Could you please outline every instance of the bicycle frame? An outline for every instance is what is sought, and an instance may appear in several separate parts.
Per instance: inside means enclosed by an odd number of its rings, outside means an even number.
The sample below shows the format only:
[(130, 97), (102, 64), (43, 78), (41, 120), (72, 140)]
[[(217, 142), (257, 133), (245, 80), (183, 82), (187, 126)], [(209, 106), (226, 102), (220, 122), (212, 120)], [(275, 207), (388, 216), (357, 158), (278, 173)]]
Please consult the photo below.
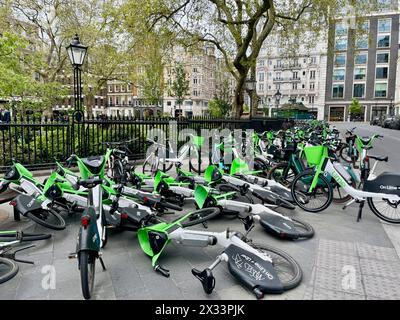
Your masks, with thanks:
[(309, 192), (313, 192), (317, 185), (319, 179), (319, 175), (322, 174), (325, 176), (330, 175), (350, 196), (359, 201), (365, 201), (366, 198), (375, 198), (380, 199), (384, 198), (390, 201), (400, 201), (400, 197), (396, 195), (390, 194), (380, 193), (376, 193), (368, 192), (356, 189), (349, 185), (347, 182), (334, 167), (334, 166), (329, 157), (328, 158), (326, 154), (322, 159), (319, 165), (316, 166), (316, 172), (311, 185)]

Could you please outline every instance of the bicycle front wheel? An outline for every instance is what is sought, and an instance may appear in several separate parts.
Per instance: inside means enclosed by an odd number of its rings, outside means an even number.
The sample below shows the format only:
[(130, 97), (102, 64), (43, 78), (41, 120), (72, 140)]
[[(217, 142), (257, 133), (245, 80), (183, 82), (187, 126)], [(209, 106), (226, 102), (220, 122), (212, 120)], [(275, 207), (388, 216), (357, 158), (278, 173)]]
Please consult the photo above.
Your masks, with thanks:
[(204, 173), (207, 168), (209, 164), (209, 157), (208, 152), (203, 151), (199, 152), (197, 148), (193, 147), (190, 148), (189, 163), (189, 169), (195, 172), (196, 173), (200, 174)]
[(378, 199), (368, 198), (367, 201), (370, 208), (373, 213), (379, 218), (389, 223), (396, 224), (400, 224), (400, 201), (396, 202), (393, 202), (383, 198), (382, 199)]
[(49, 210), (38, 210), (26, 213), (26, 217), (27, 217), (37, 223), (47, 228), (54, 230), (61, 230), (65, 229), (66, 225), (65, 220), (54, 210), (50, 208), (47, 209)]
[(87, 300), (91, 298), (93, 292), (95, 275), (95, 266), (96, 258), (94, 254), (86, 251), (82, 251), (79, 255), (79, 261), (81, 280), (82, 293), (85, 299)]
[[(321, 173), (319, 176), (317, 185), (312, 192), (309, 192), (313, 180), (315, 175), (315, 172), (311, 170), (307, 170), (297, 175), (292, 184), (291, 190), (293, 199), (298, 206), (302, 209), (308, 212), (312, 212), (316, 213), (324, 210), (329, 207), (333, 200), (333, 192), (332, 187), (325, 177)], [(302, 196), (306, 196), (308, 200), (307, 202), (302, 201)]]
[(13, 261), (9, 259), (1, 258), (0, 256), (0, 284), (5, 282), (15, 277), (18, 272), (19, 268), (17, 264)]
[(262, 254), (267, 256), (272, 259), (274, 268), (277, 273), (278, 277), (282, 284), (285, 291), (292, 289), (296, 287), (301, 283), (302, 277), (302, 271), (300, 266), (296, 260), (288, 254), (281, 250), (271, 246), (248, 242), (247, 244)]
[(276, 165), (269, 171), (268, 175), (268, 179), (273, 180), (280, 183), (285, 186), (290, 186), (293, 181), (295, 177), (295, 173), (288, 163), (280, 163)]

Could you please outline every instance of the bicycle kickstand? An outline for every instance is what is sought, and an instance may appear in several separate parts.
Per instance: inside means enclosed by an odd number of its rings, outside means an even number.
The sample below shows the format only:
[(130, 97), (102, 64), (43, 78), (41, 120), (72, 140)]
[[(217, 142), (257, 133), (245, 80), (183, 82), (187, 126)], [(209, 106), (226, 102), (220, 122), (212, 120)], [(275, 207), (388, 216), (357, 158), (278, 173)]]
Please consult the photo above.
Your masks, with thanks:
[(362, 212), (365, 204), (365, 200), (364, 200), (360, 202), (358, 214), (357, 221), (358, 223), (362, 218)]
[(104, 263), (103, 259), (100, 257), (99, 256), (99, 260), (102, 267), (103, 271), (106, 271), (107, 270)]

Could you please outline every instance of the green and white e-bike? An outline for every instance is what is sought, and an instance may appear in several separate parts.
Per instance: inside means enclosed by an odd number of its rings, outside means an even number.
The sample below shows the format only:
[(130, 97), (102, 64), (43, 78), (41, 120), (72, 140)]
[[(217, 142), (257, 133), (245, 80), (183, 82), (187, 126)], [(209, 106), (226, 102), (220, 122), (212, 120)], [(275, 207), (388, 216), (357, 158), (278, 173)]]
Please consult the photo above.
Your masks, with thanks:
[[(373, 213), (381, 219), (389, 223), (400, 224), (400, 174), (394, 173), (383, 173), (364, 182), (362, 190), (356, 189), (349, 184), (351, 180), (347, 171), (339, 162), (332, 162), (328, 152), (328, 147), (324, 145), (319, 146), (305, 147), (304, 151), (306, 155), (308, 163), (316, 167), (305, 171), (296, 176), (292, 185), (292, 195), (297, 205), (307, 212), (320, 212), (326, 209), (332, 203), (333, 195), (332, 185), (327, 178), (329, 176), (337, 182), (360, 206), (358, 218), (360, 220), (365, 202), (367, 201), (369, 206)], [(298, 193), (303, 193), (307, 195), (309, 199), (308, 203), (304, 203), (298, 199)]]

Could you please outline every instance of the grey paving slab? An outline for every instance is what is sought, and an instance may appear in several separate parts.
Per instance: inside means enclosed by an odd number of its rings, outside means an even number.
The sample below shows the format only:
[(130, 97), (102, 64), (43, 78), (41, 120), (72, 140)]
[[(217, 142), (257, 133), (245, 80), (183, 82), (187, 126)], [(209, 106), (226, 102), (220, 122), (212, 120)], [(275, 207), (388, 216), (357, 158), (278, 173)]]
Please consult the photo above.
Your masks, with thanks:
[(389, 248), (377, 246), (374, 246), (363, 243), (358, 243), (357, 246), (358, 252), (360, 257), (368, 259), (373, 259), (387, 261), (399, 261), (399, 257), (398, 257), (395, 249), (393, 248)]
[(332, 253), (320, 250), (319, 250), (316, 264), (319, 267), (341, 271), (346, 267), (351, 266), (355, 268), (357, 272), (360, 272), (360, 262), (358, 257), (354, 256), (338, 254), (339, 253)]
[(366, 295), (370, 297), (374, 297), (386, 299), (396, 299), (396, 300), (400, 299), (400, 280), (387, 278), (376, 276), (364, 276), (363, 278), (366, 294)]
[(26, 300), (31, 299), (48, 299), (50, 294), (49, 290), (43, 289), (42, 284), (45, 275), (41, 272), (41, 268), (37, 267), (34, 271), (30, 273), (26, 276), (21, 277), (17, 290), (16, 295), (16, 299)]
[(354, 242), (349, 242), (333, 240), (321, 239), (319, 242), (319, 252), (322, 252), (330, 254), (348, 255), (353, 256), (357, 256), (357, 250), (356, 246)]
[(361, 273), (354, 273), (355, 279), (347, 277), (346, 278), (347, 274), (338, 270), (322, 268), (323, 267), (316, 267), (316, 274), (314, 286), (318, 288), (326, 289), (334, 291), (340, 291), (352, 294), (365, 295), (365, 294), (361, 279)]
[(379, 276), (383, 277), (388, 278), (400, 279), (400, 261), (386, 261), (382, 260), (364, 259), (362, 258), (360, 261), (362, 275)]
[(365, 300), (366, 298), (365, 296), (356, 294), (348, 293), (345, 292), (326, 289), (316, 287), (314, 290), (312, 299), (315, 300)]

